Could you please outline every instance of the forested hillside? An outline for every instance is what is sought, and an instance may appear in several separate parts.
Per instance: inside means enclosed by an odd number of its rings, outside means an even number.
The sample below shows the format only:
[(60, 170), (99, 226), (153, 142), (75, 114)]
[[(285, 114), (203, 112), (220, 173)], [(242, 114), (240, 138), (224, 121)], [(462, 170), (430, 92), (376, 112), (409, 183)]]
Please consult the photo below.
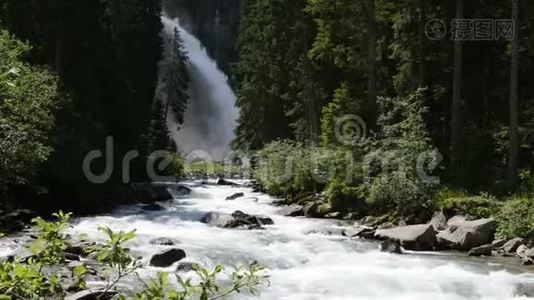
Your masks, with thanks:
[[(123, 156), (130, 150), (138, 150), (141, 158), (132, 162), (132, 180), (141, 180), (147, 176), (144, 165), (147, 154), (157, 149), (162, 150), (175, 147), (169, 140), (160, 101), (154, 98), (158, 75), (158, 63), (162, 55), (161, 24), (161, 4), (157, 1), (89, 1), (83, 2), (59, 1), (3, 0), (0, 4), (0, 24), (2, 31), (2, 78), (2, 127), (0, 134), (3, 145), (1, 177), (3, 199), (17, 199), (19, 205), (40, 206), (44, 209), (65, 208), (87, 210), (98, 210), (99, 198), (114, 196), (123, 175), (117, 169), (105, 185), (96, 185), (87, 181), (82, 164), (85, 156), (92, 150), (106, 150), (106, 137), (113, 137), (115, 167), (121, 165)], [(92, 166), (96, 173), (103, 171), (105, 162), (103, 158)], [(30, 97), (36, 103), (29, 106)]]
[[(291, 194), (298, 203), (303, 193), (326, 191), (329, 204), (342, 211), (365, 215), (371, 212), (380, 215), (385, 213), (427, 221), (435, 207), (461, 210), (462, 206), (500, 205), (513, 195), (520, 198), (531, 199), (534, 146), (534, 94), (530, 83), (534, 70), (533, 64), (532, 5), (527, 1), (386, 1), (304, 0), (300, 1), (250, 0), (245, 3), (239, 41), (240, 60), (238, 68), (238, 104), (241, 114), (234, 148), (251, 151), (259, 150), (259, 175), (267, 189), (276, 194)], [(293, 176), (280, 178), (288, 164), (293, 166)], [(516, 24), (506, 29), (500, 21)], [(531, 200), (526, 200), (525, 205), (532, 208)], [(468, 198), (482, 194), (482, 198)]]

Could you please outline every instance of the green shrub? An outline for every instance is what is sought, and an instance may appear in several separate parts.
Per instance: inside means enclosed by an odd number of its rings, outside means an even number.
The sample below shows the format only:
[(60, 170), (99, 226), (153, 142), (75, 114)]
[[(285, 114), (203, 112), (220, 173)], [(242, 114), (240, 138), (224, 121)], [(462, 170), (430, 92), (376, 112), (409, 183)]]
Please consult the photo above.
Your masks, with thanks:
[(392, 213), (399, 217), (415, 217), (419, 221), (426, 221), (432, 213), (434, 206), (431, 196), (434, 185), (421, 182), (417, 179), (411, 178), (400, 172), (396, 172), (386, 176), (380, 176), (373, 179), (369, 191), (367, 201), (372, 212), (376, 214), (387, 214)]
[(534, 233), (534, 199), (530, 198), (518, 198), (509, 201), (504, 205), (496, 217), (498, 225), (497, 234), (500, 238), (508, 239), (518, 237), (526, 237)]
[(435, 202), (440, 210), (442, 210), (445, 214), (450, 216), (455, 215), (467, 215), (479, 218), (487, 218), (498, 212), (501, 205), (496, 199), (485, 195), (468, 197), (464, 196), (443, 198)]
[(36, 260), (41, 263), (48, 265), (54, 265), (65, 262), (64, 261), (63, 251), (69, 246), (65, 232), (68, 227), (71, 214), (66, 214), (61, 211), (52, 215), (58, 220), (55, 222), (48, 222), (39, 217), (32, 220), (36, 227), (39, 233), (37, 240), (31, 245), (31, 251), (34, 255)]
[[(313, 155), (312, 152), (301, 144), (293, 141), (277, 141), (268, 145), (258, 153), (257, 158), (258, 162), (253, 173), (265, 189), (267, 193), (275, 195), (288, 194), (294, 194), (305, 191), (316, 191), (319, 185), (312, 175), (312, 167), (311, 160)], [(321, 169), (321, 165), (317, 168)]]

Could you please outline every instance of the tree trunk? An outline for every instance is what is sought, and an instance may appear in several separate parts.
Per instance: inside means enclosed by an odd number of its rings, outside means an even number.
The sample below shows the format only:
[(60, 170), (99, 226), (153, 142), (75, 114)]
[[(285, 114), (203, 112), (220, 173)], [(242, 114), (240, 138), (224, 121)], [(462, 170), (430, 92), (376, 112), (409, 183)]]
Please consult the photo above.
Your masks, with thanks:
[(427, 37), (426, 39), (425, 31), (426, 19), (425, 0), (418, 0), (418, 6), (420, 11), (419, 28), (419, 40), (420, 44), (419, 49), (419, 88), (426, 87), (426, 62), (427, 58), (426, 43)]
[(375, 125), (377, 116), (377, 94), (376, 71), (376, 64), (377, 52), (376, 54), (377, 32), (376, 13), (375, 0), (366, 0), (366, 4), (368, 19), (367, 27), (368, 37), (368, 60), (367, 81), (368, 103), (368, 107), (370, 119), (368, 121), (372, 127)]
[[(450, 149), (451, 161), (454, 167), (457, 161), (459, 150), (458, 150), (460, 142), (462, 117), (461, 114), (462, 90), (462, 78), (463, 72), (462, 68), (463, 54), (463, 48), (462, 41), (457, 39), (454, 44), (454, 61), (453, 84), (453, 94), (451, 110), (451, 132)], [(457, 0), (456, 7), (456, 18), (459, 19), (463, 18), (463, 0)]]
[(519, 146), (518, 129), (519, 125), (518, 116), (518, 84), (519, 62), (519, 39), (518, 35), (519, 19), (519, 0), (512, 0), (512, 18), (514, 22), (514, 39), (512, 40), (511, 57), (510, 97), (509, 106), (509, 115), (510, 119), (509, 130), (509, 145), (508, 168), (508, 180), (511, 186), (515, 186), (518, 181), (518, 152)]

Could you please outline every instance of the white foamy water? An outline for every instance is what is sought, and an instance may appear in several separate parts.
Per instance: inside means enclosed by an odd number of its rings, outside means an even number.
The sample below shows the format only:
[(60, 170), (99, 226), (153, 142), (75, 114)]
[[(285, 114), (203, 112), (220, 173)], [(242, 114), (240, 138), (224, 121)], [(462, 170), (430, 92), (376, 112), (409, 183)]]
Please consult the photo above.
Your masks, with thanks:
[(236, 104), (236, 97), (228, 82), (228, 78), (218, 67), (215, 61), (208, 55), (207, 51), (198, 39), (183, 28), (177, 19), (173, 19), (163, 16), (162, 20), (163, 26), (162, 37), (166, 42), (165, 47), (164, 58), (160, 64), (160, 81), (158, 89), (160, 93), (160, 98), (166, 99), (164, 93), (166, 84), (164, 79), (170, 63), (172, 54), (172, 39), (175, 27), (183, 40), (183, 45), (189, 59), (187, 67), (190, 78), (190, 87), (189, 91), (190, 99), (184, 118), (184, 123), (178, 131), (178, 126), (169, 119), (169, 127), (180, 149), (186, 154), (198, 150), (208, 153), (216, 160), (222, 160), (230, 150), (229, 145), (235, 136), (234, 132), (239, 114)]
[[(179, 241), (176, 246), (186, 251), (188, 261), (195, 261), (210, 266), (220, 263), (229, 266), (241, 265), (256, 261), (268, 267), (271, 273), (270, 286), (265, 288), (258, 299), (420, 299), (512, 299), (516, 284), (534, 280), (532, 275), (506, 270), (496, 262), (487, 260), (468, 258), (463, 254), (412, 253), (401, 255), (396, 255), (379, 252), (378, 243), (359, 240), (352, 240), (336, 235), (321, 234), (321, 229), (338, 229), (344, 225), (337, 221), (284, 217), (279, 214), (280, 208), (269, 205), (274, 199), (264, 194), (252, 193), (250, 189), (211, 185), (202, 185), (190, 182), (186, 184), (193, 189), (192, 195), (180, 197), (165, 204), (166, 210), (155, 212), (142, 211), (139, 205), (124, 207), (111, 215), (79, 219), (72, 230), (73, 235), (85, 234), (95, 239), (103, 238), (96, 230), (99, 225), (109, 226), (116, 230), (137, 230), (139, 237), (131, 249), (147, 262), (151, 256), (167, 247), (150, 245), (151, 240), (162, 237)], [(210, 227), (198, 221), (204, 214), (211, 211), (229, 213), (240, 210), (246, 213), (269, 215), (276, 223), (265, 230), (235, 230)], [(174, 271), (174, 266), (166, 269), (146, 268), (141, 272), (145, 275), (153, 275), (158, 271)], [(237, 192), (244, 192), (246, 197), (231, 201), (225, 201), (226, 197)], [(240, 295), (241, 299), (251, 299), (251, 295)]]

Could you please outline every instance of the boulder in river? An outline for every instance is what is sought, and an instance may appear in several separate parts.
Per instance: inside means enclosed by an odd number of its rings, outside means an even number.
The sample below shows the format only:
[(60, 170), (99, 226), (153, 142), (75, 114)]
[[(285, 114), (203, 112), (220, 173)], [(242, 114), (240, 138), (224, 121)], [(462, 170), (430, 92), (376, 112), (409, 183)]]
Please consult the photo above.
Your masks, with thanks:
[(352, 238), (357, 237), (361, 237), (363, 233), (369, 232), (373, 232), (373, 236), (374, 234), (374, 228), (372, 227), (361, 225), (357, 225), (352, 227), (351, 227), (344, 229), (343, 228), (342, 235), (344, 236)]
[(200, 221), (208, 225), (215, 226), (225, 228), (232, 228), (247, 227), (250, 229), (258, 229), (265, 225), (273, 225), (274, 221), (270, 218), (266, 216), (260, 215), (250, 215), (245, 213), (241, 211), (236, 211), (230, 215), (226, 214), (222, 214), (215, 212), (210, 212), (205, 215)]
[(233, 218), (231, 215), (227, 214), (223, 214), (216, 212), (209, 212), (204, 215), (200, 221), (211, 226), (224, 227), (224, 225), (231, 221)]
[(522, 238), (515, 238), (506, 242), (502, 247), (503, 251), (506, 253), (515, 253), (518, 247), (525, 244), (525, 240)]
[(422, 224), (420, 225), (411, 225), (398, 227), (387, 229), (381, 229), (376, 231), (375, 236), (376, 238), (388, 240), (398, 241), (405, 249), (419, 251), (432, 250), (436, 243), (436, 237), (433, 226), (428, 224)]
[(152, 245), (167, 246), (171, 246), (175, 245), (175, 242), (172, 240), (168, 238), (157, 238), (155, 239), (150, 241), (151, 246)]
[(401, 245), (399, 241), (390, 240), (386, 240), (381, 243), (380, 248), (381, 251), (384, 252), (396, 254), (402, 254), (402, 252)]
[(488, 244), (484, 245), (470, 249), (468, 253), (469, 256), (491, 256), (494, 248), (492, 244)]
[(302, 216), (304, 215), (303, 206), (296, 204), (292, 204), (288, 206), (281, 209), (279, 213), (282, 215), (292, 217)]
[(172, 265), (174, 263), (181, 260), (186, 257), (186, 255), (185, 251), (181, 249), (176, 248), (174, 249), (170, 249), (154, 255), (151, 259), (150, 261), (150, 265), (156, 267), (168, 267)]
[(232, 195), (227, 197), (226, 200), (235, 200), (239, 198), (244, 197), (245, 195), (244, 193), (240, 192), (241, 193), (236, 193)]
[(434, 214), (429, 224), (433, 226), (436, 232), (437, 231), (446, 229), (447, 225), (447, 218), (443, 212), (439, 211), (435, 213)]
[(179, 262), (176, 268), (176, 272), (189, 272), (193, 270), (194, 264), (195, 263), (189, 262)]
[(472, 221), (462, 220), (458, 220), (453, 224), (449, 224), (449, 229), (439, 232), (437, 236), (437, 239), (440, 246), (447, 249), (464, 250), (469, 250), (476, 247), (491, 243), (493, 239), (496, 224), (494, 218), (489, 218), (485, 219), (481, 219)]

